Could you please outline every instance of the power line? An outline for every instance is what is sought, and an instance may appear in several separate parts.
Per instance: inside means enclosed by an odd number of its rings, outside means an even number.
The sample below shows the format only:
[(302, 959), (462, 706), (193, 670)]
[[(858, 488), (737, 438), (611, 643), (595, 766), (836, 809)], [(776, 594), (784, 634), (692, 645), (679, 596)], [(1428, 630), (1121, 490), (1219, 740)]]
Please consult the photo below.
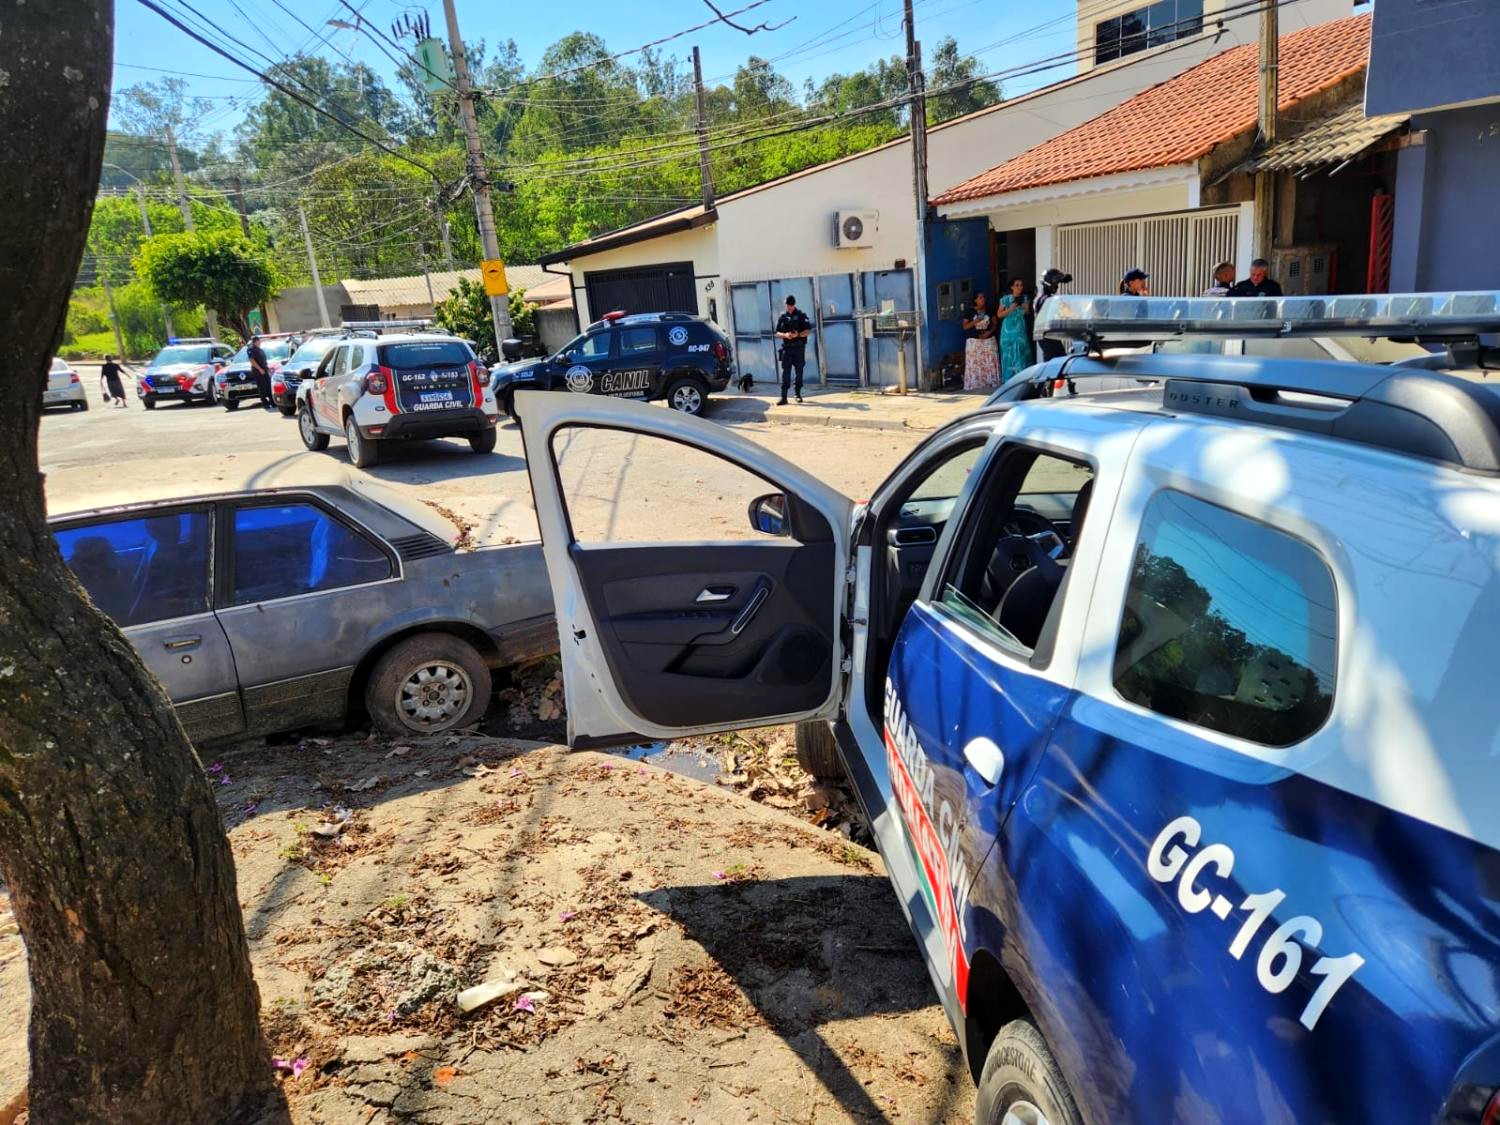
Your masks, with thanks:
[(377, 148), (425, 172), (437, 182), (441, 179), (433, 169), (374, 138), (342, 120), (337, 116), (263, 72), (240, 60), (231, 53), (187, 26), (152, 0), (137, 0), (145, 7), (159, 15), (188, 36), (227, 60), (259, 78), (260, 80)]

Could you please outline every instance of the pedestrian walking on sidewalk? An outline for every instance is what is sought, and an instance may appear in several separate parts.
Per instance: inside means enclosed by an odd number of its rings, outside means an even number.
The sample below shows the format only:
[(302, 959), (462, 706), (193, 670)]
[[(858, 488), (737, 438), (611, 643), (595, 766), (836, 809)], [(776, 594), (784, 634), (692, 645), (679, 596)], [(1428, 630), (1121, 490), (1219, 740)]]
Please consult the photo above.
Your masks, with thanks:
[(1000, 338), (1000, 381), (1002, 385), (1015, 375), (1033, 363), (1033, 353), (1027, 329), (1029, 303), (1024, 291), (1024, 280), (1018, 277), (1011, 280), (1009, 295), (1002, 301), (999, 313), (1001, 323)]
[(119, 408), (129, 408), (121, 376), (122, 370), (128, 370), (123, 364), (116, 362), (116, 356), (106, 355), (101, 370), (101, 380), (106, 398)]
[(260, 344), (259, 334), (251, 334), (247, 350), (247, 360), (250, 366), (250, 371), (257, 387), (262, 408), (269, 410), (276, 408), (271, 392), (271, 383), (267, 356)]
[(987, 294), (980, 292), (975, 294), (973, 305), (965, 314), (961, 323), (965, 338), (964, 390), (988, 389), (999, 385), (999, 357), (995, 338), (997, 326), (988, 304)]
[[(805, 313), (796, 306), (796, 298), (789, 294), (785, 299), (785, 311), (778, 319), (775, 330), (776, 337), (780, 340), (781, 380), (781, 396), (778, 405), (786, 405), (789, 388), (794, 390), (796, 401), (803, 402), (802, 390), (805, 361), (806, 343), (811, 331), (811, 322)], [(792, 381), (795, 368), (794, 389)]]

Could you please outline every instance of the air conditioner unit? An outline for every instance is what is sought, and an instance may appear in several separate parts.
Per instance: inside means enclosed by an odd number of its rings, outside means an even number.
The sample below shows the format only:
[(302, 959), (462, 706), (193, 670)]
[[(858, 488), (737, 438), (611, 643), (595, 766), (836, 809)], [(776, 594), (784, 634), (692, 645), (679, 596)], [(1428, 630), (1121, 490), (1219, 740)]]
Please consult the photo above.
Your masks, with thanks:
[(1300, 246), (1272, 249), (1270, 275), (1281, 284), (1284, 294), (1289, 296), (1324, 295), (1328, 293), (1332, 278), (1335, 249), (1334, 244), (1308, 244)]
[(879, 211), (840, 211), (835, 213), (835, 236), (834, 243), (837, 248), (862, 248), (873, 247), (878, 229)]

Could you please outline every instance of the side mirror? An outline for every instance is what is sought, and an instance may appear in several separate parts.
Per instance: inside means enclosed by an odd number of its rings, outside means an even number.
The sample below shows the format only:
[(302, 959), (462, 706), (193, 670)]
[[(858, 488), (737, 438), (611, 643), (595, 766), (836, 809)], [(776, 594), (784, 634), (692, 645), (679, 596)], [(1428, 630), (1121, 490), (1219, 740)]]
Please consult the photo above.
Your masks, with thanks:
[(510, 338), (501, 342), (501, 352), (506, 362), (514, 362), (522, 358), (523, 344), (520, 339)]
[(787, 497), (781, 493), (772, 493), (758, 497), (750, 502), (748, 510), (750, 527), (756, 532), (772, 536), (785, 537), (791, 535), (787, 515)]
[(302, 368), (299, 374), (299, 378), (306, 379), (312, 377), (313, 373), (313, 368)]

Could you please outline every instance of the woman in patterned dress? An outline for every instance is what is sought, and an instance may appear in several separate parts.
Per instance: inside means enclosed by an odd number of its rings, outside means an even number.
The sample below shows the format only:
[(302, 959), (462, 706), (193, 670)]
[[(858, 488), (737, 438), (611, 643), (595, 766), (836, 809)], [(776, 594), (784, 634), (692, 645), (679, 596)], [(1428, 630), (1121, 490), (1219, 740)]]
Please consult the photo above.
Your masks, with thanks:
[(1009, 295), (1003, 299), (999, 311), (1001, 327), (1000, 334), (1000, 380), (1002, 384), (1019, 372), (1034, 363), (1034, 350), (1027, 334), (1027, 312), (1028, 302), (1024, 293), (1024, 280), (1018, 277), (1011, 280)]
[(974, 390), (992, 388), (999, 385), (999, 358), (995, 339), (996, 327), (994, 319), (987, 305), (987, 295), (981, 292), (975, 295), (973, 306), (962, 319), (962, 327), (966, 339), (965, 350), (964, 390)]

